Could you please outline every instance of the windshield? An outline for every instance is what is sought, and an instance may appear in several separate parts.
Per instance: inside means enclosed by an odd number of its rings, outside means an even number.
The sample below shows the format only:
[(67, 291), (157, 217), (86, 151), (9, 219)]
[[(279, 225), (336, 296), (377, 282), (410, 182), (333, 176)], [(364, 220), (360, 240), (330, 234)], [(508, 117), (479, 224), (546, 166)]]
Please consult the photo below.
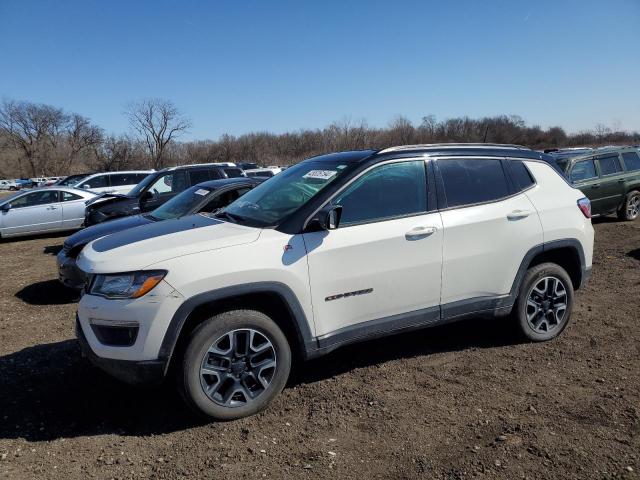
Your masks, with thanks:
[(350, 169), (349, 164), (343, 161), (328, 161), (306, 161), (298, 164), (271, 178), (258, 186), (228, 206), (224, 211), (219, 214), (239, 223), (246, 223), (259, 227), (274, 226), (279, 224), (289, 215), (296, 211), (328, 185), (347, 173)]
[(151, 183), (157, 178), (158, 172), (156, 172), (148, 175), (130, 191), (127, 194), (127, 196), (132, 197), (136, 197), (140, 195), (142, 191), (146, 189), (147, 186)]
[(69, 176), (64, 179), (57, 182), (57, 185), (62, 186), (74, 186), (80, 182), (80, 181), (89, 176), (90, 175), (83, 174), (81, 175), (73, 175)]
[(207, 195), (211, 193), (212, 189), (205, 187), (194, 186), (182, 192), (151, 212), (150, 214), (154, 219), (164, 220), (176, 218), (189, 214)]

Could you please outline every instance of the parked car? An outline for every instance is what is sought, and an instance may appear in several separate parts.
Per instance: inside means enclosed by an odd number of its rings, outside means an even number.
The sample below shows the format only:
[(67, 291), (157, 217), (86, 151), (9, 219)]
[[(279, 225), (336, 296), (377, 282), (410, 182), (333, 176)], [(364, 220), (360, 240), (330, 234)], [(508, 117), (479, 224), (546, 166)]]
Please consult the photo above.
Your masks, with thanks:
[(204, 182), (189, 188), (147, 214), (134, 215), (101, 223), (84, 229), (72, 235), (64, 241), (63, 248), (57, 256), (58, 276), (61, 283), (72, 289), (80, 289), (84, 286), (86, 279), (84, 272), (77, 268), (76, 261), (78, 255), (87, 243), (109, 234), (166, 220), (173, 219), (197, 213), (214, 213), (226, 206), (259, 184), (261, 180), (244, 178), (221, 179)]
[(570, 181), (576, 188), (580, 189), (591, 202), (592, 206), (592, 213), (596, 216), (616, 213), (621, 220), (635, 220), (640, 214), (640, 150), (636, 147), (597, 149), (589, 154), (571, 158), (564, 163), (565, 172)]
[(74, 187), (77, 184), (82, 180), (90, 176), (95, 174), (95, 172), (90, 173), (75, 174), (65, 177), (61, 177), (54, 185)]
[(274, 176), (281, 172), (281, 169), (278, 167), (267, 167), (265, 168), (261, 168), (246, 170), (243, 172), (249, 177), (258, 177), (269, 178)]
[(15, 191), (19, 190), (23, 187), (22, 186), (21, 184), (14, 180), (0, 180), (0, 190), (4, 190)]
[(215, 216), (191, 216), (109, 235), (88, 244), (77, 259), (80, 269), (92, 275), (78, 307), (77, 334), (85, 354), (110, 374), (133, 383), (160, 380), (175, 371), (184, 398), (198, 413), (213, 419), (231, 419), (253, 414), (266, 407), (285, 385), (293, 358), (313, 358), (352, 342), (469, 317), (512, 315), (512, 321), (527, 341), (546, 341), (558, 336), (570, 320), (575, 290), (583, 286), (591, 271), (594, 232), (590, 220), (589, 201), (546, 161), (543, 154), (528, 149), (490, 145), (431, 145), (329, 154), (305, 160), (248, 192)]
[(126, 195), (107, 195), (95, 200), (87, 205), (85, 226), (90, 226), (105, 221), (151, 211), (158, 207), (189, 187), (209, 180), (225, 178), (245, 178), (242, 170), (236, 167), (225, 164), (199, 164), (166, 168), (149, 175)]
[(88, 199), (95, 197), (95, 193), (66, 187), (46, 187), (20, 192), (10, 197), (0, 200), (0, 238), (57, 231), (73, 230), (81, 227), (84, 219), (85, 203)]
[(15, 182), (19, 185), (20, 189), (27, 188), (32, 188), (37, 187), (37, 184), (36, 184), (29, 179), (16, 179)]
[(258, 164), (250, 162), (245, 162), (241, 163), (237, 163), (237, 166), (242, 169), (245, 170), (249, 170), (256, 169), (260, 168)]
[(35, 187), (45, 186), (44, 185), (44, 184), (46, 181), (46, 177), (34, 177), (29, 179)]
[(74, 185), (77, 188), (86, 189), (98, 193), (114, 193), (125, 194), (130, 191), (150, 174), (154, 170), (139, 171), (123, 171), (91, 174)]

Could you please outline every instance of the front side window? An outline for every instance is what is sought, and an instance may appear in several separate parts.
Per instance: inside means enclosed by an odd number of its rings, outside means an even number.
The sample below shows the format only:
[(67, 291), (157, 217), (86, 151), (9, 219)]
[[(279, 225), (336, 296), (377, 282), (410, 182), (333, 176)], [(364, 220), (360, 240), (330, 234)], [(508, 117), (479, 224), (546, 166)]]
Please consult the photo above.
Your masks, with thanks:
[(357, 167), (357, 164), (336, 160), (307, 160), (290, 168), (259, 185), (231, 204), (220, 215), (225, 216), (232, 221), (249, 224), (257, 227), (276, 226), (287, 217), (302, 207), (322, 190)]
[(597, 176), (595, 165), (593, 159), (581, 161), (575, 163), (571, 171), (570, 178), (572, 183), (579, 182), (591, 179), (598, 177)]
[(248, 187), (242, 187), (236, 189), (228, 190), (224, 192), (218, 194), (214, 194), (212, 199), (201, 209), (201, 212), (213, 213), (225, 207), (230, 204), (241, 196), (248, 192), (252, 188)]
[(633, 171), (640, 170), (640, 157), (637, 152), (627, 152), (622, 154), (625, 165), (628, 171)]
[(610, 156), (599, 157), (598, 160), (600, 167), (600, 174), (603, 176), (615, 174), (622, 171), (618, 155), (608, 155)]
[(334, 199), (333, 204), (343, 206), (340, 225), (345, 226), (353, 224), (377, 221), (427, 212), (426, 170), (424, 161), (412, 161), (382, 165), (374, 168), (357, 179)]
[(190, 175), (191, 185), (195, 185), (199, 183), (205, 182), (218, 177), (213, 175), (212, 175), (211, 171), (206, 169), (201, 169), (199, 170), (190, 170), (189, 175)]
[(438, 167), (442, 177), (448, 207), (453, 207), (493, 201), (509, 196), (509, 190), (506, 177), (500, 160), (494, 159), (453, 159), (449, 160), (438, 160)]
[(48, 191), (33, 192), (18, 198), (15, 200), (11, 201), (11, 208), (19, 208), (35, 206), (48, 204), (53, 203), (58, 203), (58, 191), (54, 190), (46, 190)]
[(101, 175), (87, 179), (79, 184), (78, 187), (81, 188), (91, 189), (100, 188), (104, 188), (109, 186), (108, 175)]
[(182, 192), (186, 187), (186, 178), (184, 170), (176, 170), (165, 174), (156, 179), (149, 188), (148, 191), (155, 195), (158, 195)]

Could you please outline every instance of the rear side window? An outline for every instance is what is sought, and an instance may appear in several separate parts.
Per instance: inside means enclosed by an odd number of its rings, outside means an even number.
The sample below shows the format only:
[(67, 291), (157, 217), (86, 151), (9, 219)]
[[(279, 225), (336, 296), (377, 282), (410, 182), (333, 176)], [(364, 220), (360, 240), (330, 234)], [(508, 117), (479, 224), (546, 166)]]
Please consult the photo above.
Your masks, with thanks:
[(622, 154), (623, 159), (627, 170), (632, 171), (640, 170), (640, 157), (637, 152), (627, 152)]
[(111, 186), (122, 186), (135, 185), (139, 182), (138, 178), (138, 174), (117, 173), (110, 175)]
[(581, 161), (575, 163), (571, 171), (570, 178), (571, 182), (578, 182), (588, 180), (597, 177), (594, 161), (591, 159), (587, 160)]
[(108, 175), (100, 175), (93, 177), (86, 180), (79, 185), (82, 188), (104, 188), (109, 186)]
[(618, 155), (612, 155), (608, 156), (600, 157), (599, 156), (598, 161), (600, 165), (600, 174), (603, 176), (607, 175), (611, 175), (622, 171), (622, 168), (620, 164)]
[(225, 172), (229, 178), (234, 178), (241, 177), (243, 176), (243, 172), (241, 169), (237, 168), (228, 168), (224, 169)]
[(212, 175), (211, 170), (202, 169), (200, 170), (190, 170), (189, 172), (191, 183), (191, 185), (195, 185), (199, 183), (205, 182), (217, 177)]
[(64, 202), (77, 200), (82, 199), (82, 197), (73, 193), (62, 191), (62, 201)]
[(514, 160), (508, 162), (514, 181), (518, 190), (521, 191), (525, 190), (535, 184), (535, 182), (531, 174), (525, 164), (521, 161), (512, 161)]
[(506, 177), (500, 160), (462, 159), (458, 160), (441, 160), (437, 162), (443, 181), (448, 207), (467, 205), (497, 200), (509, 196), (509, 190)]

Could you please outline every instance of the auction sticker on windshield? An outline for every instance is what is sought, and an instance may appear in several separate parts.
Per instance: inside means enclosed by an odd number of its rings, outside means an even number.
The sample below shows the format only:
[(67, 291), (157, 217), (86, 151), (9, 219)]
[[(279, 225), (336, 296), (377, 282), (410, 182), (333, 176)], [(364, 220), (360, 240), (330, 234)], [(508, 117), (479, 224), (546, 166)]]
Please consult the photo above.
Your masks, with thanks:
[(303, 178), (316, 179), (328, 180), (337, 174), (337, 171), (327, 170), (311, 170), (303, 176)]

